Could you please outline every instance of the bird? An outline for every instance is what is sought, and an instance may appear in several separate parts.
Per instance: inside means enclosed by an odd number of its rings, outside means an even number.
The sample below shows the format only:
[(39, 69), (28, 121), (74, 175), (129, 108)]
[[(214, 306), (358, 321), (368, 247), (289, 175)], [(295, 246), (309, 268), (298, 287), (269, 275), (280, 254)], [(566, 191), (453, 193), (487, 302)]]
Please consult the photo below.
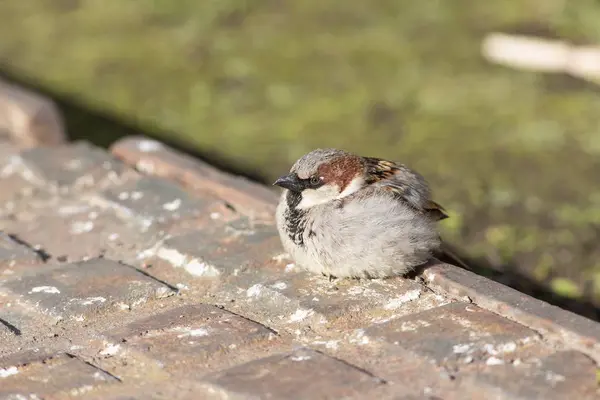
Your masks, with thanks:
[(291, 257), (296, 265), (310, 272), (323, 275), (331, 280), (338, 278), (375, 279), (406, 275), (417, 267), (426, 263), (441, 251), (442, 242), (437, 227), (438, 222), (449, 217), (447, 211), (433, 200), (428, 182), (420, 174), (401, 163), (373, 157), (364, 157), (341, 149), (325, 148), (311, 151), (300, 158), (293, 164), (288, 174), (278, 177), (273, 185), (283, 188), (276, 210), (276, 225), (284, 249)]

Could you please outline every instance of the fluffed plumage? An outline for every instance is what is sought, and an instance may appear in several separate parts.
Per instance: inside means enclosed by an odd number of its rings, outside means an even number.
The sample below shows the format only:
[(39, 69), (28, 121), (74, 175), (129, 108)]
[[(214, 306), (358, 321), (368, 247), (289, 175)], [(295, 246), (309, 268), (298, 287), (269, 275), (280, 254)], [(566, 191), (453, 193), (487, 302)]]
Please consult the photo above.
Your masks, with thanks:
[(337, 149), (317, 149), (303, 156), (292, 167), (289, 174), (279, 178), (274, 184), (284, 188), (277, 210), (277, 225), (284, 248), (292, 257), (298, 265), (310, 271), (332, 277), (380, 278), (405, 274), (417, 266), (426, 263), (440, 247), (441, 242), (437, 229), (437, 221), (449, 217), (444, 209), (431, 199), (430, 187), (422, 176), (404, 165), (383, 159), (363, 157)]

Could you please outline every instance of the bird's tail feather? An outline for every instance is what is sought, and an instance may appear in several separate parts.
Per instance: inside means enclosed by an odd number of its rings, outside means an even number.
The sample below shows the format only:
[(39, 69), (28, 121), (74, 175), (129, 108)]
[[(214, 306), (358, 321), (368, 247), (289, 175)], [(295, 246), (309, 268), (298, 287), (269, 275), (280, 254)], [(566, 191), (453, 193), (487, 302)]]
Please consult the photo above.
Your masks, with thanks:
[(471, 269), (468, 264), (455, 254), (449, 247), (449, 246), (442, 241), (440, 248), (436, 256), (442, 261), (470, 270)]

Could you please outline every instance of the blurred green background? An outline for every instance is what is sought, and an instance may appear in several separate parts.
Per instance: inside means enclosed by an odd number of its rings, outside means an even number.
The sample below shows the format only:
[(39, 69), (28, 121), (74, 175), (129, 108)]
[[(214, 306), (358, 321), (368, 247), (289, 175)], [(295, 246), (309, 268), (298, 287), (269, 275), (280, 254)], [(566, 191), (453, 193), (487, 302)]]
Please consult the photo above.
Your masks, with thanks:
[[(444, 237), (470, 258), (498, 270), (514, 270), (541, 283), (562, 296), (591, 299), (600, 305), (600, 177), (600, 92), (593, 85), (565, 76), (520, 71), (489, 64), (481, 57), (481, 40), (488, 31), (517, 32), (561, 38), (577, 43), (600, 44), (600, 2), (596, 0), (447, 1), (381, 0), (375, 1), (309, 0), (295, 1), (273, 0), (6, 0), (0, 2), (0, 70), (41, 86), (78, 103), (222, 160), (233, 169), (269, 181), (286, 170), (297, 157), (316, 147), (330, 146), (401, 161), (420, 171), (432, 184), (437, 200), (451, 212), (452, 218), (443, 222)], [(121, 135), (119, 131), (65, 113), (70, 120), (70, 134), (105, 146)]]

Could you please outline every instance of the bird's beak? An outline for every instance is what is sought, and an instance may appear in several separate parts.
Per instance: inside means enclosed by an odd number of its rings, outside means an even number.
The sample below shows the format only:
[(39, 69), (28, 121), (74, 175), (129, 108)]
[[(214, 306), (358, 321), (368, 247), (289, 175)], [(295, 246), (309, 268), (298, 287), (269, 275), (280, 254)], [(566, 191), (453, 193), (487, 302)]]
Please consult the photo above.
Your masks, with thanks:
[(300, 192), (304, 189), (302, 183), (298, 177), (296, 173), (292, 173), (279, 177), (273, 184), (273, 185), (282, 187), (291, 191), (296, 192)]

